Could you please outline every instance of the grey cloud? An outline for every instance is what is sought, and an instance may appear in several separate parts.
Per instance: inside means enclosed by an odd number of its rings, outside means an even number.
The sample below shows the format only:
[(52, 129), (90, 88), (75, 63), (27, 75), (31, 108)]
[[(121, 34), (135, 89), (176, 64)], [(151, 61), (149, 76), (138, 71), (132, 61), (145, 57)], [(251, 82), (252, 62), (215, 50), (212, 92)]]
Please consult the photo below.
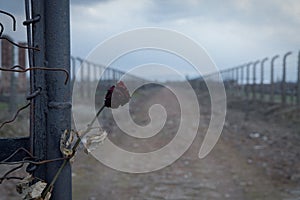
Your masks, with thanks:
[[(25, 5), (24, 1), (16, 0), (0, 0), (0, 9), (15, 15), (21, 15), (25, 13), (25, 8), (24, 3)], [(1, 20), (2, 16), (2, 14), (0, 17)]]
[(106, 2), (111, 1), (113, 0), (70, 0), (71, 5), (90, 5)]
[(281, 5), (271, 0), (263, 1), (253, 0), (249, 2), (245, 8), (237, 7), (237, 0), (232, 0), (222, 1), (218, 0), (206, 1), (194, 1), (197, 3), (188, 3), (183, 1), (175, 0), (167, 0), (165, 1), (153, 0), (152, 6), (148, 8), (148, 12), (146, 13), (146, 17), (151, 21), (156, 22), (160, 22), (174, 20), (184, 18), (190, 19), (193, 18), (204, 19), (209, 20), (213, 20), (221, 23), (225, 21), (235, 21), (246, 25), (263, 26), (267, 26), (278, 25), (283, 23), (292, 24), (299, 24), (300, 22), (297, 20), (292, 18), (288, 13), (284, 11)]

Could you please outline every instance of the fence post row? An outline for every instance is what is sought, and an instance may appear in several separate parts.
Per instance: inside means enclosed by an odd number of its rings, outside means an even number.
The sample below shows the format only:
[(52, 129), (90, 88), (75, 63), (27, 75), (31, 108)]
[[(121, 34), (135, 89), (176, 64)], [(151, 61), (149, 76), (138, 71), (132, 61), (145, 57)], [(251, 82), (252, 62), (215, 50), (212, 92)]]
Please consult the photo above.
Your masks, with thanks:
[[(274, 77), (274, 62), (281, 56), (276, 55), (271, 58), (270, 65), (270, 81), (268, 85), (265, 85), (265, 64), (270, 58), (266, 57), (261, 60), (258, 60), (254, 62), (250, 62), (243, 65), (219, 71), (226, 83), (226, 89), (230, 89), (230, 94), (236, 95), (236, 94), (240, 95), (245, 96), (247, 100), (251, 99), (255, 101), (259, 99), (261, 101), (265, 101), (275, 103), (279, 101), (283, 106), (289, 104), (293, 104), (300, 105), (300, 51), (298, 52), (297, 73), (297, 78), (295, 83), (288, 83), (287, 76), (287, 58), (293, 53), (290, 51), (283, 55), (282, 72), (282, 78), (280, 82), (275, 82)], [(260, 71), (257, 67), (259, 63)], [(279, 90), (277, 90), (277, 86), (280, 86)], [(213, 74), (209, 74), (205, 76), (209, 76)], [(261, 73), (259, 76), (257, 72)], [(251, 65), (253, 67), (251, 70)], [(260, 93), (258, 98), (258, 93)]]

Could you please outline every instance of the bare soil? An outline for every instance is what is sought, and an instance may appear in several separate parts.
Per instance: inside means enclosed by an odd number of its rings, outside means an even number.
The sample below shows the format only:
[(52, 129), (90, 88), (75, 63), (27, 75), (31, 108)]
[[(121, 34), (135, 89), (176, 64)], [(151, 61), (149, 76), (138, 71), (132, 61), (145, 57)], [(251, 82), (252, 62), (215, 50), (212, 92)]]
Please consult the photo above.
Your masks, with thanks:
[[(86, 155), (83, 151), (79, 151), (73, 165), (73, 199), (84, 200), (109, 199), (111, 200), (170, 199), (174, 200), (197, 199), (270, 200), (300, 200), (300, 130), (298, 124), (299, 117), (297, 112), (272, 105), (247, 102), (241, 99), (235, 99), (228, 98), (228, 108), (226, 122), (221, 136), (217, 144), (210, 154), (202, 160), (198, 159), (198, 153), (210, 120), (210, 107), (209, 96), (205, 91), (201, 91), (198, 95), (201, 113), (201, 117), (197, 136), (189, 150), (179, 159), (171, 165), (158, 171), (144, 174), (132, 174), (120, 172), (107, 167), (102, 164), (90, 155)], [(116, 125), (107, 109), (99, 120), (109, 134), (109, 139), (119, 146), (129, 151), (146, 152), (161, 148), (171, 140), (176, 133), (180, 120), (179, 105), (171, 92), (163, 88), (154, 88), (136, 93), (130, 103), (131, 114), (136, 123), (143, 125), (149, 122), (148, 110), (151, 105), (159, 103), (165, 107), (168, 115), (165, 127), (155, 136), (149, 139), (135, 139), (123, 133)], [(7, 181), (0, 185), (0, 200), (18, 199), (15, 191), (13, 182)]]
[[(233, 101), (229, 99), (226, 123), (221, 137), (212, 152), (205, 158), (200, 160), (197, 155), (210, 119), (210, 106), (208, 94), (204, 92), (198, 95), (201, 108), (201, 118), (197, 136), (193, 144), (185, 154), (173, 164), (161, 170), (145, 174), (129, 174), (116, 171), (105, 166), (93, 158), (80, 154), (74, 164), (74, 172), (73, 176), (74, 186), (74, 199), (181, 199), (237, 199), (241, 200), (248, 199), (274, 200), (278, 199), (293, 200), (300, 199), (299, 168), (300, 161), (299, 152), (300, 134), (294, 122), (290, 123), (288, 119), (280, 119), (274, 114), (264, 115), (265, 105), (256, 104), (250, 105), (248, 101), (246, 106), (250, 106), (246, 113), (244, 107), (246, 103), (242, 100)], [(149, 123), (148, 110), (151, 104), (159, 103), (165, 107), (168, 117), (165, 127), (158, 135), (150, 139), (134, 139), (123, 133), (116, 125), (107, 113), (105, 118), (100, 119), (109, 133), (109, 138), (116, 144), (127, 150), (138, 152), (145, 152), (160, 148), (172, 139), (177, 130), (180, 117), (179, 106), (172, 93), (166, 89), (157, 88), (146, 92), (140, 92), (131, 104), (133, 118), (138, 124)]]

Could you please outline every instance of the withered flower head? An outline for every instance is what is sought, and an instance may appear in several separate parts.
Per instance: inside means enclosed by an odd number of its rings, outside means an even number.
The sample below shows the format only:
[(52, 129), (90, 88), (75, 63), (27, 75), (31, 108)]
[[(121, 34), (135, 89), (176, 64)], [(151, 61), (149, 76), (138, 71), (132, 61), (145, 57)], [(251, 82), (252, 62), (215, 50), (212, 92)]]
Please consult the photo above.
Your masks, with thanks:
[(130, 95), (128, 90), (125, 85), (122, 81), (119, 82), (115, 85), (117, 86), (111, 86), (108, 90), (105, 97), (105, 101), (104, 103), (106, 107), (114, 108), (118, 108), (120, 105), (122, 106), (129, 102), (130, 99)]

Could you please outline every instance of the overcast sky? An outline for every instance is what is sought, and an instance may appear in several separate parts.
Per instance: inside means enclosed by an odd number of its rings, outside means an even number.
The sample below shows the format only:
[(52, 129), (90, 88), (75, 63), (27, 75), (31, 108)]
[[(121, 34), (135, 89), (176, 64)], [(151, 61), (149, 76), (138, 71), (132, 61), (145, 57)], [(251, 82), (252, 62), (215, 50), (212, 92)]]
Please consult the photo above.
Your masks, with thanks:
[[(71, 0), (71, 30), (72, 54), (75, 56), (85, 57), (97, 45), (109, 37), (124, 31), (144, 27), (158, 27), (171, 29), (182, 33), (193, 39), (205, 48), (218, 67), (221, 69), (231, 67), (262, 58), (266, 56), (271, 56), (278, 53), (281, 54), (289, 50), (293, 50), (295, 57), (300, 45), (300, 0), (294, 0), (184, 0), (140, 0), (136, 1), (132, 0)], [(15, 39), (20, 39), (25, 38), (24, 28), (21, 27), (24, 14), (23, 1), (15, 0), (0, 0), (0, 9), (6, 10), (15, 14), (19, 20), (18, 27), (18, 32), (11, 34)], [(0, 19), (5, 26), (5, 31), (9, 33), (9, 20), (1, 14)], [(192, 71), (181, 69), (187, 74), (193, 76)], [(126, 60), (126, 65), (130, 65), (130, 60), (134, 59), (134, 56)], [(140, 65), (143, 61), (139, 55)], [(151, 61), (156, 61), (153, 57)], [(157, 62), (161, 62), (158, 58)]]

